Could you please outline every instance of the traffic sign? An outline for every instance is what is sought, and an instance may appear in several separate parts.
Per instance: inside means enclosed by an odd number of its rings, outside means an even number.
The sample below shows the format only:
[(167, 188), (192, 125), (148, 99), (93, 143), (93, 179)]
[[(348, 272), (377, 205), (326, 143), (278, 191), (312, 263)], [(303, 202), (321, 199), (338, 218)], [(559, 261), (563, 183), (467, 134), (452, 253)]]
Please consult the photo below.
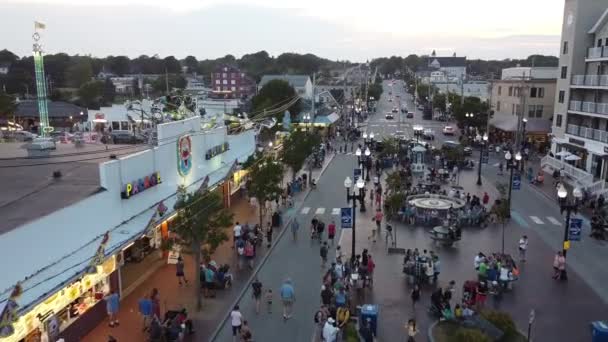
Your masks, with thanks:
[(353, 171), (354, 176), (353, 179), (355, 183), (356, 183), (356, 182), (361, 175), (362, 173), (362, 169), (360, 168), (355, 168)]
[(521, 175), (519, 174), (515, 174), (514, 176), (513, 174), (512, 189), (515, 190), (520, 190), (521, 186)]
[(572, 218), (570, 219), (569, 228), (569, 240), (572, 241), (579, 241), (581, 240), (582, 230), (582, 219), (578, 218)]
[(488, 164), (489, 162), (489, 151), (486, 149), (484, 149), (482, 153), (482, 157), (481, 160), (482, 164)]
[(353, 224), (353, 212), (351, 207), (347, 207), (345, 208), (341, 208), (341, 228), (343, 229), (348, 228), (352, 228)]

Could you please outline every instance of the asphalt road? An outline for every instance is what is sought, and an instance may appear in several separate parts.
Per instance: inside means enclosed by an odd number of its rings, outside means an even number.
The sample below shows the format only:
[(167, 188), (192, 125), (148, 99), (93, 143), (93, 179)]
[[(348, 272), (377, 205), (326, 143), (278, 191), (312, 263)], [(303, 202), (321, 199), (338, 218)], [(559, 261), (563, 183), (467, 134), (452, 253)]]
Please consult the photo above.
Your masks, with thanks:
[[(455, 126), (455, 124), (423, 119), (422, 111), (417, 109), (413, 101), (413, 96), (404, 91), (404, 81), (383, 81), (383, 93), (377, 105), (377, 111), (370, 116), (364, 130), (369, 134), (373, 132), (376, 139), (383, 137), (393, 137), (398, 131), (402, 132), (409, 138), (414, 138), (413, 126), (418, 125), (426, 129), (434, 130), (435, 140), (431, 141), (426, 141), (439, 148), (444, 141), (451, 140), (458, 140), (458, 133), (453, 136), (445, 136), (442, 132), (444, 126), (449, 125)], [(407, 118), (405, 114), (400, 111), (404, 105), (410, 112), (414, 112), (414, 118)], [(386, 113), (390, 113), (394, 115), (394, 119), (386, 119)], [(399, 113), (392, 113), (393, 108), (397, 108)]]

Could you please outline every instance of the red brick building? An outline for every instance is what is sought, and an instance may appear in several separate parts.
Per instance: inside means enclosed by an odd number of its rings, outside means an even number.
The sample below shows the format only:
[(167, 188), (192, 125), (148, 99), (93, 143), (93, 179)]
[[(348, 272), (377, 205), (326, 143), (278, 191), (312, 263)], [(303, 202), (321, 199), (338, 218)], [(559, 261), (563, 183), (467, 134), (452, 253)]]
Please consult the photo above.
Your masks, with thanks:
[(211, 87), (217, 95), (223, 95), (234, 98), (242, 98), (250, 96), (255, 93), (255, 82), (239, 69), (237, 67), (228, 65), (221, 65), (212, 73), (211, 78), (212, 82)]

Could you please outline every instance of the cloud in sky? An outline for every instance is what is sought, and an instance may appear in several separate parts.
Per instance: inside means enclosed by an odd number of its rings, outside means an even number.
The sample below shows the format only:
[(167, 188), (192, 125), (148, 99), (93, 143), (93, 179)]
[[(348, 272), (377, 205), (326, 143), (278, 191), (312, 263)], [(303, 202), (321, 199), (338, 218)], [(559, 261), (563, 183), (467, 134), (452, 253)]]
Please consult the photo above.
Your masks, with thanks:
[(0, 31), (11, 33), (3, 36), (1, 48), (7, 48), (21, 55), (29, 53), (34, 19), (47, 23), (44, 40), (47, 51), (100, 55), (173, 55), (181, 57), (191, 54), (199, 58), (213, 58), (230, 53), (236, 55), (263, 50), (275, 55), (284, 52), (308, 52), (333, 59), (349, 59), (359, 61), (383, 55), (406, 55), (410, 53), (429, 53), (432, 49), (477, 58), (507, 58), (523, 57), (533, 53), (554, 54), (558, 53), (563, 4), (557, 5), (554, 0), (513, 0), (503, 5), (488, 5), (488, 0), (429, 0), (421, 2), (378, 0), (374, 2), (311, 0), (305, 2), (290, 0), (82, 0), (5, 0), (0, 6), (3, 19), (0, 23)]

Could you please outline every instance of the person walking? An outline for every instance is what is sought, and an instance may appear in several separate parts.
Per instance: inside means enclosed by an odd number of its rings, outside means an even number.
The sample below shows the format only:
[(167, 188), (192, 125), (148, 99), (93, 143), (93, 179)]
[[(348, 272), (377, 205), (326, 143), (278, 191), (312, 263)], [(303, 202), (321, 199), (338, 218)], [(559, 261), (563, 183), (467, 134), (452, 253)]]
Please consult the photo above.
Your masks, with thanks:
[(265, 295), (265, 299), (267, 306), (267, 311), (270, 315), (272, 312), (273, 294), (272, 289), (268, 288), (266, 291)]
[(241, 236), (242, 234), (242, 228), (238, 221), (237, 221), (233, 229), (233, 244), (232, 248), (235, 248), (236, 242)]
[(334, 239), (336, 232), (336, 225), (334, 220), (332, 220), (330, 224), (328, 226), (328, 238), (331, 242), (332, 247), (334, 244)]
[(237, 336), (239, 336), (241, 332), (243, 317), (240, 311), (239, 306), (240, 305), (235, 305), (233, 309), (230, 314), (232, 330), (233, 338), (233, 342), (237, 342)]
[(386, 230), (385, 242), (388, 246), (389, 235), (390, 236), (391, 244), (391, 245), (395, 246), (395, 243), (392, 231), (393, 229), (391, 224), (387, 223), (385, 228)]
[(290, 278), (286, 278), (280, 290), (280, 294), (283, 306), (283, 315), (284, 321), (292, 317), (292, 313), (293, 305), (296, 299), (295, 295), (295, 291)]
[(407, 342), (415, 342), (415, 337), (418, 333), (418, 332), (415, 319), (409, 319), (407, 324), (406, 326), (408, 337)]
[(321, 245), (320, 249), (321, 265), (322, 268), (324, 268), (327, 262), (328, 252), (328, 246), (326, 241)]
[(518, 245), (520, 261), (523, 262), (527, 261), (526, 260), (526, 253), (528, 246), (528, 239), (527, 235), (524, 235), (520, 238), (519, 243), (519, 247)]
[(291, 224), (291, 228), (293, 239), (293, 241), (296, 241), (297, 239), (298, 232), (300, 227), (299, 220), (298, 222), (297, 218), (294, 218)]
[(149, 296), (145, 296), (139, 300), (138, 305), (139, 312), (142, 316), (143, 322), (143, 327), (142, 331), (144, 331), (144, 332), (148, 330), (152, 321), (153, 313), (153, 305), (152, 301)]
[(243, 342), (252, 342), (253, 340), (253, 338), (252, 333), (247, 320), (244, 320), (242, 323), (240, 334)]
[(187, 286), (188, 282), (188, 281), (185, 276), (184, 270), (185, 266), (183, 259), (180, 255), (177, 260), (176, 267), (176, 276), (178, 279), (179, 286), (182, 286), (182, 280)]
[(489, 196), (487, 192), (484, 192), (484, 194), (482, 200), (483, 205), (486, 206), (488, 205), (490, 199)]
[(558, 251), (554, 258), (553, 266), (554, 270), (553, 280), (554, 279), (556, 279), (567, 280), (567, 276), (565, 268), (566, 259), (565, 258), (562, 251)]
[(256, 314), (259, 314), (260, 310), (262, 291), (262, 284), (256, 276), (255, 278), (251, 286), (252, 286), (252, 296), (255, 302), (255, 308)]
[(119, 309), (120, 302), (120, 298), (117, 292), (113, 290), (105, 297), (106, 307), (109, 318), (109, 326), (114, 327), (119, 325), (119, 322), (117, 316)]
[(413, 310), (415, 310), (415, 306), (416, 304), (420, 299), (420, 288), (418, 284), (414, 284), (414, 287), (411, 292), (412, 306)]
[(268, 222), (266, 230), (266, 236), (267, 244), (267, 248), (270, 248), (272, 244), (272, 240), (273, 230), (272, 226), (270, 222)]

